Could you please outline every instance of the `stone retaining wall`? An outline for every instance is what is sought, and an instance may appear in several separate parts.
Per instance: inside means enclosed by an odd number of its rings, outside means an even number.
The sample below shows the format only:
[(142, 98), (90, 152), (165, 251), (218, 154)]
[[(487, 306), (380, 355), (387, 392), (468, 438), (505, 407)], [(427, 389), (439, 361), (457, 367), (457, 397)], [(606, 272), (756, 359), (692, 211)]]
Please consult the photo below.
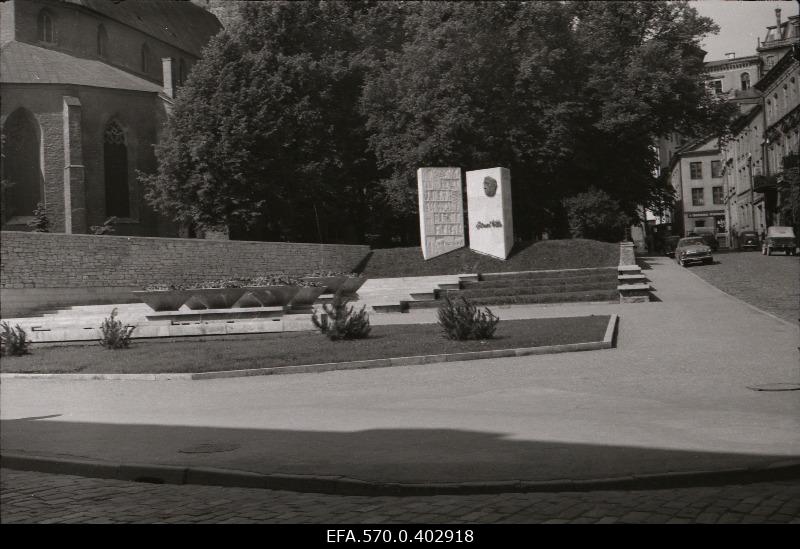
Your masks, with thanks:
[(353, 245), (265, 242), (58, 234), (3, 231), (0, 236), (0, 316), (8, 318), (35, 310), (71, 305), (135, 301), (129, 291), (154, 283), (189, 283), (236, 276), (255, 276), (267, 273), (306, 274), (317, 269), (352, 271), (369, 253), (369, 246)]

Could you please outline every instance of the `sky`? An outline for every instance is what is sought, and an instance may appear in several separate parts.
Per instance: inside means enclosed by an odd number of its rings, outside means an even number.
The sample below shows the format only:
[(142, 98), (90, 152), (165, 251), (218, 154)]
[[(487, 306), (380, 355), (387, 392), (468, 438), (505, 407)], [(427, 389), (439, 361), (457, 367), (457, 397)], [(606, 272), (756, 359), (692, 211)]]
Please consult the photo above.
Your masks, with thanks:
[(781, 21), (786, 21), (789, 16), (798, 15), (800, 3), (796, 0), (770, 1), (709, 0), (689, 1), (702, 16), (711, 17), (721, 29), (719, 33), (706, 38), (703, 48), (708, 52), (705, 58), (706, 61), (725, 59), (725, 52), (735, 52), (737, 58), (756, 54), (758, 38), (763, 39), (766, 33), (766, 26), (775, 26), (775, 8), (781, 8)]

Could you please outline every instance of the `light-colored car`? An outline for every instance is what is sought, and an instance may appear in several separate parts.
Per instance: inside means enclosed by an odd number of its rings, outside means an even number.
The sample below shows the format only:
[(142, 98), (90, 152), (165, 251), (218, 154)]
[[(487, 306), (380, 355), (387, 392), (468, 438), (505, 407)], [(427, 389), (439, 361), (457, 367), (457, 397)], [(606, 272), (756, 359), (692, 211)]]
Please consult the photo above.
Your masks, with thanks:
[(703, 237), (699, 236), (694, 236), (680, 239), (677, 244), (675, 250), (675, 258), (679, 265), (684, 266), (691, 263), (704, 263), (709, 264), (713, 263), (713, 257), (711, 247), (706, 244)]
[(773, 251), (784, 251), (786, 255), (794, 255), (796, 251), (797, 241), (792, 227), (782, 226), (772, 226), (767, 228), (766, 236), (762, 245), (762, 255), (771, 255)]

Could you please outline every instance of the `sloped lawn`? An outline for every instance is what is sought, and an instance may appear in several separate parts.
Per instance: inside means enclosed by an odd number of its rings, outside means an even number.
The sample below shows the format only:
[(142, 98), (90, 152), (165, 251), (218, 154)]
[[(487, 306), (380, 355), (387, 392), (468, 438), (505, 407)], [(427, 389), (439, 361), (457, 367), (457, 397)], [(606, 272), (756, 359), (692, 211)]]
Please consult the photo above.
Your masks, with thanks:
[(465, 247), (428, 260), (424, 260), (420, 247), (374, 249), (361, 267), (362, 274), (370, 278), (401, 277), (475, 273), (485, 273), (542, 270), (616, 267), (619, 262), (619, 244), (583, 239), (572, 239), (568, 240), (549, 240), (533, 242), (522, 242), (515, 244), (510, 255), (505, 261), (474, 252)]
[(452, 341), (445, 338), (437, 324), (390, 325), (373, 327), (369, 338), (361, 340), (332, 342), (317, 332), (295, 332), (162, 340), (134, 340), (129, 349), (114, 351), (105, 349), (96, 344), (55, 347), (32, 347), (33, 354), (21, 357), (3, 357), (0, 361), (0, 371), (26, 373), (184, 373), (216, 371), (400, 357), (602, 341), (610, 316), (596, 316), (500, 321), (494, 339), (485, 341)]

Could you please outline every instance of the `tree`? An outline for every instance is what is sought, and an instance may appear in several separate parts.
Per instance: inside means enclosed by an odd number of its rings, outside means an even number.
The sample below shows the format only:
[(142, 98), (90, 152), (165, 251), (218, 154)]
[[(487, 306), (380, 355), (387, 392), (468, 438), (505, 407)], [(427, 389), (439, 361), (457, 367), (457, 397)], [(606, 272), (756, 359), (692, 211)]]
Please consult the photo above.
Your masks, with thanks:
[(619, 203), (602, 190), (591, 188), (587, 191), (565, 200), (571, 236), (575, 238), (585, 238), (611, 242), (617, 242), (623, 239), (625, 230), (630, 224), (631, 218), (624, 213)]
[(656, 178), (656, 155), (651, 145), (657, 137), (676, 130), (688, 135), (722, 132), (733, 108), (709, 97), (702, 84), (703, 66), (699, 43), (703, 36), (717, 29), (710, 19), (700, 17), (686, 2), (543, 2), (455, 3), (424, 4), (405, 19), (406, 38), (398, 52), (391, 52), (367, 74), (362, 107), (367, 117), (370, 144), (385, 175), (382, 185), (399, 215), (415, 216), (414, 174), (417, 167), (427, 165), (457, 165), (470, 169), (502, 165), (512, 169), (516, 233), (528, 234), (557, 226), (564, 217), (562, 200), (596, 186), (621, 202), (622, 210), (635, 219), (639, 206), (665, 201), (664, 184)]
[(357, 222), (365, 218), (364, 209), (375, 162), (366, 151), (366, 137), (357, 108), (361, 79), (358, 67), (350, 61), (356, 49), (352, 13), (359, 5), (341, 2), (274, 2), (242, 4), (240, 18), (210, 42), (179, 94), (161, 144), (157, 147), (158, 173), (142, 176), (152, 206), (176, 220), (209, 230), (225, 225), (233, 235), (296, 240), (326, 239), (322, 232), (341, 230), (348, 225), (363, 233)]
[(211, 229), (225, 224), (235, 236), (312, 240), (360, 240), (369, 232), (404, 236), (409, 243), (418, 241), (416, 169), (423, 166), (458, 166), (469, 170), (503, 165), (512, 171), (515, 232), (525, 238), (544, 231), (566, 235), (569, 229), (563, 200), (594, 188), (604, 191), (633, 220), (642, 206), (663, 206), (671, 200), (668, 183), (656, 177), (657, 157), (651, 145), (657, 137), (675, 131), (688, 136), (721, 135), (735, 107), (713, 99), (704, 88), (701, 39), (717, 27), (684, 2), (458, 2), (307, 2), (242, 3), (238, 17), (210, 43), (179, 95), (162, 143), (157, 147), (158, 173), (143, 177), (152, 206), (176, 220)]

